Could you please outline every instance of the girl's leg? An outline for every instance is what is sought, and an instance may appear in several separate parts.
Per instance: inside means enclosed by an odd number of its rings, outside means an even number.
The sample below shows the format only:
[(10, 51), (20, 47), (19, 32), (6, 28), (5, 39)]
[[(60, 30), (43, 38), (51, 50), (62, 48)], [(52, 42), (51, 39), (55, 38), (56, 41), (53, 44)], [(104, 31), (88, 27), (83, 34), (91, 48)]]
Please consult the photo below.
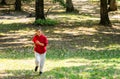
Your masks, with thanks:
[(35, 53), (35, 65), (36, 63), (35, 71), (37, 71), (40, 61), (40, 54), (36, 52)]
[(45, 64), (46, 53), (42, 54), (40, 56), (40, 73), (43, 72), (44, 62)]

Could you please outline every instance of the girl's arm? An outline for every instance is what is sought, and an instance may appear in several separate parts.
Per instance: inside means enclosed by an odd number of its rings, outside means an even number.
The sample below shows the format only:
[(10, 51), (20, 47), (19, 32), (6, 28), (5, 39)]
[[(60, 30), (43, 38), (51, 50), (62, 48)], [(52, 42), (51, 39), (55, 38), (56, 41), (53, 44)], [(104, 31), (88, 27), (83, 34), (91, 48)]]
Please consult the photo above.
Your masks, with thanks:
[(32, 40), (34, 43), (35, 44), (37, 44), (41, 46), (45, 46), (45, 44), (40, 42), (36, 39), (36, 36), (34, 36)]
[(44, 46), (44, 43), (42, 43), (37, 40), (35, 43), (40, 45), (43, 46)]

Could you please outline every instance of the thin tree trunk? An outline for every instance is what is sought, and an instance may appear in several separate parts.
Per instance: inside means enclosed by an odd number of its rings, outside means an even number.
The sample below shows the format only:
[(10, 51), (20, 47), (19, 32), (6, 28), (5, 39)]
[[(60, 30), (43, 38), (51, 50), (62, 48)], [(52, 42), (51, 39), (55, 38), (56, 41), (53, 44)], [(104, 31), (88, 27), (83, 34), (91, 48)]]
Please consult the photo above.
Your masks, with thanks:
[(0, 4), (5, 5), (7, 4), (5, 0), (2, 0)]
[(112, 26), (110, 21), (109, 18), (108, 12), (108, 8), (107, 3), (108, 5), (107, 0), (100, 0), (100, 23), (101, 25), (110, 26), (111, 27)]
[(21, 11), (22, 10), (21, 7), (22, 5), (21, 0), (16, 0), (15, 5), (15, 11)]
[(66, 0), (66, 12), (74, 12), (74, 10), (75, 10), (73, 5), (72, 0)]
[(36, 21), (38, 19), (45, 19), (44, 12), (44, 0), (36, 0), (35, 4), (36, 3), (35, 10), (36, 14), (35, 17)]

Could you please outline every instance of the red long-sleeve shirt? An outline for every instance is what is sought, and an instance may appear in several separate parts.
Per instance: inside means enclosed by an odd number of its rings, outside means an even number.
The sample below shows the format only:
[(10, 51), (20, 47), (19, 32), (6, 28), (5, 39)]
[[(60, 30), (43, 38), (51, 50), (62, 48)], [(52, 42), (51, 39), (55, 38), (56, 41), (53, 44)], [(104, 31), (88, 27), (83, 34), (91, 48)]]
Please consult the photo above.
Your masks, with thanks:
[[(39, 35), (35, 35), (32, 40), (34, 43), (35, 44), (34, 49), (35, 52), (42, 54), (46, 52), (46, 47), (48, 43), (48, 41), (45, 35), (41, 34), (43, 35), (37, 36)], [(40, 41), (39, 42), (44, 44), (44, 46), (42, 46), (38, 44), (36, 44), (36, 41)]]

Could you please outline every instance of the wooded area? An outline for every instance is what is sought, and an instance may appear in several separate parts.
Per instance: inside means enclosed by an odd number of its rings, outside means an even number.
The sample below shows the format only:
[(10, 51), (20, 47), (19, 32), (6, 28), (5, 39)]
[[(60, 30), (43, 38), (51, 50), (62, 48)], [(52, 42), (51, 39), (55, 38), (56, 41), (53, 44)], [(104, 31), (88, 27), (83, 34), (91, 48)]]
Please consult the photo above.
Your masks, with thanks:
[[(109, 12), (114, 11), (118, 10), (117, 9), (117, 1), (115, 0), (100, 0), (100, 23), (99, 24), (107, 26), (112, 27), (112, 24), (109, 19)], [(35, 15), (36, 20), (39, 19), (45, 19), (44, 4), (45, 1), (43, 0), (35, 0), (35, 6), (36, 4), (35, 9), (35, 14), (36, 16)], [(79, 13), (79, 11), (78, 10), (74, 8), (74, 6), (72, 2), (72, 0), (65, 0), (67, 1), (61, 0), (50, 0), (56, 3), (57, 2), (62, 6), (66, 8), (66, 12), (70, 13), (71, 12), (75, 12)], [(15, 11), (22, 11), (21, 6), (22, 8), (22, 3), (24, 3), (24, 1), (29, 2), (29, 0), (14, 0), (12, 4), (14, 5), (15, 9)], [(1, 0), (1, 5), (7, 5), (7, 2), (9, 5), (9, 1), (5, 0)]]
[[(120, 0), (0, 0), (0, 79), (120, 79)], [(35, 52), (34, 50), (35, 42), (31, 41), (36, 34), (38, 35), (38, 31), (47, 37), (48, 41), (47, 51), (46, 54), (46, 58), (43, 70), (42, 75), (40, 75), (40, 66), (36, 67), (35, 60)], [(40, 44), (45, 45), (47, 44), (47, 42), (44, 44), (40, 42)], [(35, 69), (38, 68), (38, 71)], [(42, 32), (39, 31), (42, 30)]]

